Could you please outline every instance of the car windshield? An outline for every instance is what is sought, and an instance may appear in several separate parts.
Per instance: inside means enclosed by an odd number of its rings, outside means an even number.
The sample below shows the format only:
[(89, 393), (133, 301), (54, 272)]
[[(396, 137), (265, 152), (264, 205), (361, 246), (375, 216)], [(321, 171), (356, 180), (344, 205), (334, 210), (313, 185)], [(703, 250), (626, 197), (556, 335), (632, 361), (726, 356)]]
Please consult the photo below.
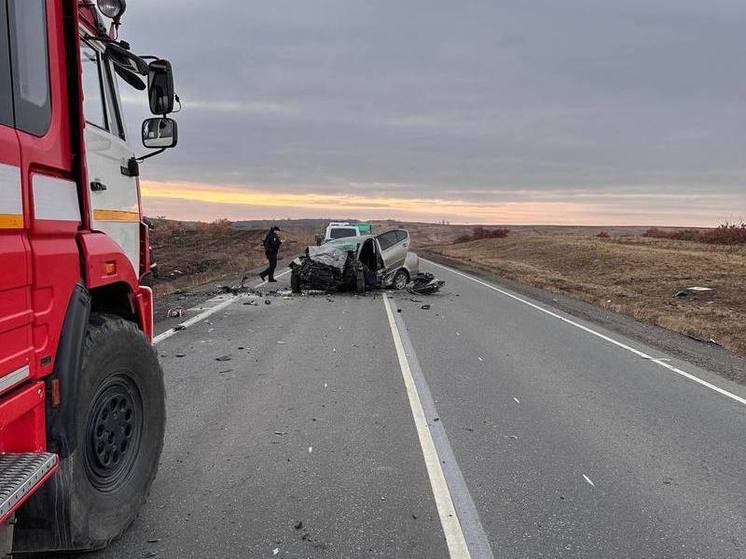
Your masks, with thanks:
[(357, 230), (354, 228), (332, 228), (329, 237), (332, 239), (337, 239), (357, 236)]

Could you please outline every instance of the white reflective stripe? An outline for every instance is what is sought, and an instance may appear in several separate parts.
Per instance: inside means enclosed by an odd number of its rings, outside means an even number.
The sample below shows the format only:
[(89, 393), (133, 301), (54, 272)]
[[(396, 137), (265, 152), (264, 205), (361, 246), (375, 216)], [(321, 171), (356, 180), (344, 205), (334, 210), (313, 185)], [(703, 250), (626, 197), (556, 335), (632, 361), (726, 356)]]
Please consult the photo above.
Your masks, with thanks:
[(0, 163), (0, 214), (22, 215), (23, 211), (21, 189), (21, 175), (19, 167)]
[(24, 365), (23, 367), (15, 371), (0, 378), (0, 393), (4, 392), (30, 376), (30, 369), (28, 365)]
[(34, 217), (40, 220), (81, 221), (78, 199), (77, 183), (64, 179), (38, 174), (33, 174)]

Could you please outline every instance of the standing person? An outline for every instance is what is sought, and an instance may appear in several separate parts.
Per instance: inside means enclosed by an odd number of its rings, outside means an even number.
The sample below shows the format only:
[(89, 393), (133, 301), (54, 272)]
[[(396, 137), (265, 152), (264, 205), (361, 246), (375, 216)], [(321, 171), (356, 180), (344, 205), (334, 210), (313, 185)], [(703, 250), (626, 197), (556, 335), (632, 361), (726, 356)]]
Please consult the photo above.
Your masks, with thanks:
[(277, 264), (278, 253), (282, 242), (276, 232), (281, 230), (278, 226), (272, 226), (264, 239), (263, 244), (265, 250), (265, 254), (269, 263), (268, 268), (261, 272), (260, 276), (263, 281), (265, 277), (269, 277), (268, 282), (276, 282), (274, 274)]

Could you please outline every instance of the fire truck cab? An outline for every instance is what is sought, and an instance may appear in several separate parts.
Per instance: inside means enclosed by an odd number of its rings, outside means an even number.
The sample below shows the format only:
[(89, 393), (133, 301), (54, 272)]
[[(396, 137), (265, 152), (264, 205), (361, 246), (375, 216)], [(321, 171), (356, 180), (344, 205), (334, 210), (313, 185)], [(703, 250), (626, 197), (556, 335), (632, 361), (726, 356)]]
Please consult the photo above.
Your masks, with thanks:
[[(152, 291), (140, 283), (150, 270), (148, 228), (143, 222), (138, 176), (141, 161), (177, 144), (177, 124), (169, 116), (176, 100), (170, 63), (155, 56), (136, 56), (118, 35), (126, 0), (0, 0), (0, 546), (0, 556), (6, 553), (88, 550), (104, 547), (131, 524), (145, 500), (156, 473), (163, 442), (165, 419), (164, 379), (153, 347)], [(156, 150), (136, 157), (123, 119), (119, 87), (145, 91), (153, 118), (146, 119), (141, 130), (144, 147)]]

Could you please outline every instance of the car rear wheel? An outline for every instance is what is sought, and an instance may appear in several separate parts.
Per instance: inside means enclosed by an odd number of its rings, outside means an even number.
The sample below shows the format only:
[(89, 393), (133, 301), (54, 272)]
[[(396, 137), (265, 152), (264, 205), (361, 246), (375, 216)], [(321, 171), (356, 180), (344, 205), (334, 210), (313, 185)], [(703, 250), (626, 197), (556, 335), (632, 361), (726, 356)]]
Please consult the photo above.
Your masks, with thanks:
[(402, 269), (396, 272), (392, 281), (392, 285), (394, 289), (400, 290), (404, 289), (409, 281), (409, 275), (407, 271)]

